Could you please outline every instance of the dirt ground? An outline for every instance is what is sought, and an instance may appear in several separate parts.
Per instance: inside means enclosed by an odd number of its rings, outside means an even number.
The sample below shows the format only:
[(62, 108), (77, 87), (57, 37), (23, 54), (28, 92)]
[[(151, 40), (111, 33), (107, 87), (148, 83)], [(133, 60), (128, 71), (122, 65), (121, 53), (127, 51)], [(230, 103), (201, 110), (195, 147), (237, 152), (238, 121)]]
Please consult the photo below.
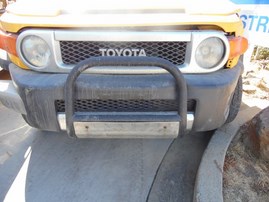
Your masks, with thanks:
[[(258, 158), (244, 145), (243, 140), (245, 135), (247, 135), (246, 129), (246, 125), (243, 125), (240, 129), (237, 135), (236, 135), (228, 149), (225, 160), (223, 174), (223, 197), (225, 202), (230, 202), (239, 201), (246, 202), (250, 201), (257, 202), (269, 202), (269, 162), (266, 162)], [(269, 75), (269, 70), (260, 68), (256, 61), (250, 68), (245, 70), (243, 77), (243, 83), (246, 90), (244, 90), (244, 98), (257, 100), (262, 103), (268, 102), (269, 96), (269, 92), (260, 85), (260, 80), (262, 80)], [(251, 85), (251, 88), (248, 86)]]
[(227, 153), (224, 166), (223, 181), (224, 192), (223, 193), (224, 201), (228, 202), (229, 201), (233, 202), (236, 201), (248, 202), (249, 201), (261, 202), (265, 202), (269, 201), (269, 163), (255, 157), (245, 146), (243, 142), (243, 136), (246, 135), (245, 130), (246, 126), (242, 126), (239, 132), (234, 139), (229, 148)]
[(10, 77), (10, 73), (9, 75), (8, 71), (2, 70), (0, 67), (0, 80), (8, 80), (12, 79)]

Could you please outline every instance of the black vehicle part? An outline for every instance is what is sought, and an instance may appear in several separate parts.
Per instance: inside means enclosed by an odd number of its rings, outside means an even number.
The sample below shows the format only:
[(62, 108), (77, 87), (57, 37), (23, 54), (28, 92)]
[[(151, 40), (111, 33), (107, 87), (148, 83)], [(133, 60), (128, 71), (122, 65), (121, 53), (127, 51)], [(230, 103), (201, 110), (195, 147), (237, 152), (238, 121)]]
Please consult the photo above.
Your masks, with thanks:
[(239, 111), (242, 99), (242, 76), (240, 76), (238, 80), (237, 86), (236, 87), (231, 101), (229, 110), (229, 114), (226, 120), (226, 123), (229, 123), (233, 121), (237, 115)]
[[(85, 119), (90, 121), (90, 117), (86, 115), (84, 116), (74, 114), (75, 89), (75, 82), (78, 77), (81, 73), (87, 69), (94, 67), (103, 66), (154, 66), (162, 68), (168, 71), (175, 78), (177, 91), (178, 101), (178, 112), (180, 124), (179, 132), (179, 136), (182, 136), (185, 132), (186, 128), (187, 116), (187, 87), (186, 82), (182, 74), (177, 67), (170, 62), (166, 60), (160, 58), (152, 57), (98, 57), (94, 58), (90, 58), (83, 61), (76, 65), (69, 74), (66, 81), (65, 88), (65, 101), (66, 105), (65, 109), (66, 119), (66, 126), (67, 134), (71, 137), (76, 137), (75, 133), (74, 124), (74, 120), (81, 120), (85, 121)], [(147, 120), (149, 119), (146, 116), (142, 119)], [(127, 116), (126, 118), (132, 118)]]

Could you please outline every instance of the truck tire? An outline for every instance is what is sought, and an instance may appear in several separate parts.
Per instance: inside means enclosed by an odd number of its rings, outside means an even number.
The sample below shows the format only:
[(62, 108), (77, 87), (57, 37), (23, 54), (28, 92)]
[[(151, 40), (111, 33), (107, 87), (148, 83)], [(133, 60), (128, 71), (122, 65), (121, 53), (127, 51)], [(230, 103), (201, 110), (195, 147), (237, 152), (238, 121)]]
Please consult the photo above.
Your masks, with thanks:
[(31, 126), (27, 118), (27, 115), (21, 114), (24, 120), (27, 124)]
[(238, 80), (238, 82), (233, 95), (231, 103), (230, 102), (229, 114), (226, 120), (226, 123), (229, 123), (233, 121), (237, 115), (239, 111), (242, 99), (242, 77), (240, 76)]

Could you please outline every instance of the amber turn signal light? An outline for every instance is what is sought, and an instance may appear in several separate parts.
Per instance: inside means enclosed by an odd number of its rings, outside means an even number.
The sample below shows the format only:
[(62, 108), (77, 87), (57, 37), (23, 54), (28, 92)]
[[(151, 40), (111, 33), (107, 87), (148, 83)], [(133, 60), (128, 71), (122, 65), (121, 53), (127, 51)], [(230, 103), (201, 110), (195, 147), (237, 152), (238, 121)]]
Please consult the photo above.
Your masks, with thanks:
[(230, 46), (230, 50), (229, 59), (232, 59), (245, 53), (248, 47), (248, 40), (246, 38), (242, 37), (230, 37), (228, 38)]
[(0, 30), (0, 49), (2, 49), (15, 56), (17, 56), (16, 45), (16, 43), (17, 35), (9, 33), (3, 32), (5, 31)]

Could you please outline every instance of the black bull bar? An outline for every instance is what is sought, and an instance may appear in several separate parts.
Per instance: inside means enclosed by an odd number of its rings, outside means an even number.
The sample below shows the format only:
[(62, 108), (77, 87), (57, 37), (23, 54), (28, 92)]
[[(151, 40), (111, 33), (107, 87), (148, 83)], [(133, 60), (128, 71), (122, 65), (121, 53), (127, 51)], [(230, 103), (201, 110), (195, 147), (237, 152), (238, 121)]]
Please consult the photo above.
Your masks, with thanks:
[[(176, 85), (177, 98), (178, 102), (178, 107), (177, 114), (171, 119), (179, 121), (179, 125), (178, 136), (182, 137), (186, 130), (187, 116), (187, 87), (186, 82), (181, 72), (175, 65), (168, 61), (164, 59), (155, 57), (94, 57), (85, 60), (77, 64), (72, 70), (69, 74), (65, 86), (65, 101), (66, 107), (65, 111), (66, 119), (66, 128), (68, 136), (73, 138), (77, 138), (75, 131), (74, 122), (78, 121), (87, 122), (96, 121), (96, 115), (93, 119), (90, 115), (78, 115), (74, 110), (74, 102), (76, 98), (75, 93), (75, 83), (79, 75), (84, 71), (93, 67), (108, 66), (150, 66), (159, 67), (167, 71), (174, 77)], [(113, 118), (109, 117), (105, 119), (100, 118), (99, 121), (111, 121), (118, 122), (116, 121), (126, 122), (130, 119), (134, 120), (134, 117), (126, 116), (122, 116), (118, 115)], [(146, 115), (144, 116), (140, 116), (138, 121), (142, 121), (146, 122), (154, 121), (154, 117)]]

